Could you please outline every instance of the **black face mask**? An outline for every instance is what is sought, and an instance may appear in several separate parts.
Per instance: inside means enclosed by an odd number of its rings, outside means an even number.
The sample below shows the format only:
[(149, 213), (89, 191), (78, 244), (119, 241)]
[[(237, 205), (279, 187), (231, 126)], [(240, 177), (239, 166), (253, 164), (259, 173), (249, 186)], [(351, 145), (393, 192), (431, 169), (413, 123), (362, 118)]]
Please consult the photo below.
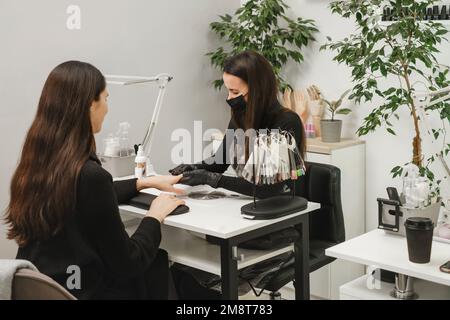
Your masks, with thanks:
[(225, 100), (234, 111), (245, 111), (247, 106), (243, 95), (240, 95), (240, 96), (231, 99)]

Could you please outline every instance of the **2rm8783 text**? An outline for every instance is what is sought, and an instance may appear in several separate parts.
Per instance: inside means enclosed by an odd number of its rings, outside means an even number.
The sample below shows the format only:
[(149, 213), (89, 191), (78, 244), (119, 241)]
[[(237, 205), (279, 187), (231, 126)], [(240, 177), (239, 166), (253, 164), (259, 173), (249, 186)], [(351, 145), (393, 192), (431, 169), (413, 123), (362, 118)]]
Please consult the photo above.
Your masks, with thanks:
[(248, 315), (252, 314), (267, 315), (271, 315), (273, 311), (272, 310), (272, 305), (250, 305), (240, 304), (232, 305), (234, 304), (227, 305), (223, 305), (223, 303), (220, 307), (220, 314), (223, 315)]

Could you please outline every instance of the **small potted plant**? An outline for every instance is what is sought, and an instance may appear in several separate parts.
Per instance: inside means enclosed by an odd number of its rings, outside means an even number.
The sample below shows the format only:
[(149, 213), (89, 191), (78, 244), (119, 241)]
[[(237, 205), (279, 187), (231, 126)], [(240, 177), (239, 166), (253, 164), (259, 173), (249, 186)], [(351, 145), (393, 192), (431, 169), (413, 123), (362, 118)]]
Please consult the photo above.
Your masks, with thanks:
[(352, 110), (345, 108), (341, 108), (343, 100), (350, 90), (346, 90), (337, 101), (329, 101), (323, 98), (321, 99), (325, 104), (327, 109), (331, 115), (331, 119), (322, 119), (320, 123), (322, 140), (324, 142), (328, 142), (332, 143), (336, 142), (340, 142), (342, 127), (342, 120), (335, 119), (335, 114), (341, 114), (345, 115), (349, 114)]

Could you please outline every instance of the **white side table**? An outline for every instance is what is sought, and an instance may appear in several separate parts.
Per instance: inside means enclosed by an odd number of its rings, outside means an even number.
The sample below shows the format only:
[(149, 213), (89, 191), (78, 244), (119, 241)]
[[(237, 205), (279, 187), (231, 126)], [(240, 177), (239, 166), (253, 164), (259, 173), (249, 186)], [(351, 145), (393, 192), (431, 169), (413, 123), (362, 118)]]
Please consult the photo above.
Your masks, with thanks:
[[(419, 299), (450, 299), (450, 274), (441, 272), (438, 267), (450, 259), (450, 244), (436, 241), (432, 243), (431, 259), (429, 263), (425, 264), (418, 264), (409, 262), (406, 238), (398, 235), (387, 234), (382, 230), (376, 229), (353, 239), (337, 245), (326, 250), (326, 255), (337, 258), (341, 260), (350, 261), (367, 266), (375, 266), (378, 268), (409, 276), (415, 278), (414, 283), (414, 291), (419, 294)], [(364, 284), (366, 281), (364, 276), (359, 278), (346, 284), (341, 287), (342, 298), (347, 299), (390, 299), (389, 292), (393, 285), (382, 283), (380, 290), (371, 290)]]

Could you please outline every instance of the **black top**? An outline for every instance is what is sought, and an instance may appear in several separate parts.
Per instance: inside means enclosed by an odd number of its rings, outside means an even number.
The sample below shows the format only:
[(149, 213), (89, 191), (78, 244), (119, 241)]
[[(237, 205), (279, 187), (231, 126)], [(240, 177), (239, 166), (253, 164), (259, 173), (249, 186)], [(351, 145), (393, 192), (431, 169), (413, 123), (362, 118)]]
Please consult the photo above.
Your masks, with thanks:
[[(298, 145), (301, 143), (303, 136), (302, 122), (297, 113), (285, 109), (278, 103), (266, 114), (263, 120), (263, 125), (259, 129), (276, 129), (288, 131), (293, 135)], [(218, 163), (207, 164), (213, 161), (203, 161), (201, 167), (209, 171), (223, 173), (227, 170), (230, 164), (233, 164), (233, 160), (227, 158), (231, 153), (226, 151), (233, 145), (233, 141), (227, 141), (225, 134), (224, 139), (215, 156), (212, 157), (215, 159), (227, 159), (224, 164)], [(246, 195), (253, 196), (254, 185), (243, 178), (239, 177), (222, 176), (217, 186)], [(289, 184), (285, 181), (277, 184), (260, 186), (256, 186), (256, 197), (261, 198), (265, 198), (276, 195), (290, 192)], [(233, 120), (230, 120), (228, 128), (236, 131), (237, 127)]]
[[(145, 285), (144, 273), (148, 270), (157, 255), (161, 237), (161, 230), (159, 221), (155, 218), (145, 217), (133, 235), (129, 237), (121, 220), (117, 203), (125, 202), (137, 194), (136, 179), (113, 182), (110, 174), (102, 168), (100, 162), (94, 154), (84, 165), (79, 176), (77, 191), (76, 209), (74, 213), (69, 215), (61, 232), (47, 240), (34, 242), (18, 250), (17, 258), (29, 260), (37, 267), (39, 271), (51, 277), (79, 299), (98, 299), (109, 298), (136, 299), (149, 297), (148, 286)], [(71, 289), (76, 283), (74, 276), (76, 272), (69, 266), (78, 266), (81, 274), (81, 289)]]

